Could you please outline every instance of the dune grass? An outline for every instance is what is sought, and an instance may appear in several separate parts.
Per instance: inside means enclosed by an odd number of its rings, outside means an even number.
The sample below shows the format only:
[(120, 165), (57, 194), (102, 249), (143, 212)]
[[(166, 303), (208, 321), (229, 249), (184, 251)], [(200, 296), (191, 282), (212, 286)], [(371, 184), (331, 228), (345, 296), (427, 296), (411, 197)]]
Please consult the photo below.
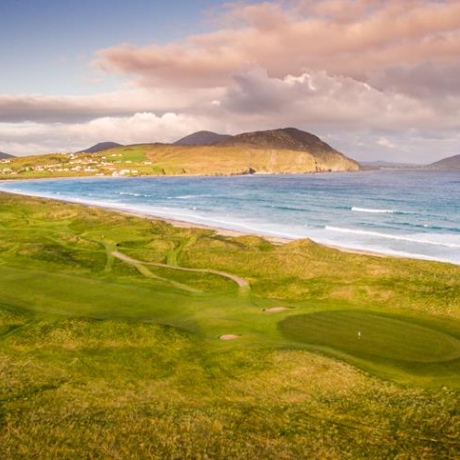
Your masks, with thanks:
[[(460, 267), (445, 264), (349, 254), (304, 240), (276, 246), (256, 236), (225, 237), (208, 230), (174, 227), (166, 223), (70, 204), (0, 193), (0, 445), (1, 458), (321, 458), (336, 459), (401, 458), (457, 458), (460, 453)], [(248, 281), (251, 289), (242, 295), (236, 282), (217, 272), (232, 273)], [(225, 333), (237, 336), (233, 341), (218, 340)], [(114, 252), (126, 255), (132, 264), (114, 256)], [(193, 268), (200, 271), (181, 271), (177, 267)]]

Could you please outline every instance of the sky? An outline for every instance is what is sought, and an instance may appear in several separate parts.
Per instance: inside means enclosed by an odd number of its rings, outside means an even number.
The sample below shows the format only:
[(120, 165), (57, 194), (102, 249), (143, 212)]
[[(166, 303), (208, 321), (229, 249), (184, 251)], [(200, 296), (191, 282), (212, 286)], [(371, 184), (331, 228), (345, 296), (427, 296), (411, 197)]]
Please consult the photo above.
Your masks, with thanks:
[(174, 141), (199, 129), (228, 134), (287, 127), (295, 127), (315, 134), (345, 154), (360, 161), (380, 160), (414, 163), (428, 163), (460, 153), (460, 0), (283, 0), (261, 1), (185, 0), (80, 0), (72, 3), (59, 0), (0, 0), (0, 151), (20, 156), (56, 152), (76, 151), (104, 141), (115, 141), (123, 144)]

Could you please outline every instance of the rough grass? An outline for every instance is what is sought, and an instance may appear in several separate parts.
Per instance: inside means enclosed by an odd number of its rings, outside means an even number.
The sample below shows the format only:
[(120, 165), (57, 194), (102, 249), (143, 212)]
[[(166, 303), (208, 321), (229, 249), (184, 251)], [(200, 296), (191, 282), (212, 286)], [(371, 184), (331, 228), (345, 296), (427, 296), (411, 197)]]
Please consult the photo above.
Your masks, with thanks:
[[(0, 194), (0, 457), (6, 458), (229, 458), (426, 459), (455, 458), (460, 455), (459, 370), (458, 365), (460, 268), (451, 265), (348, 254), (303, 240), (278, 247), (256, 237), (227, 238), (203, 230), (175, 228), (168, 224), (65, 203)], [(251, 293), (241, 297), (234, 282), (215, 275), (148, 266), (150, 262), (233, 273), (250, 281)], [(144, 263), (141, 270), (111, 256), (114, 249)], [(177, 283), (189, 284), (202, 292), (193, 294), (179, 288)], [(239, 339), (225, 342), (217, 339), (222, 334), (237, 334)], [(278, 313), (266, 314), (269, 308), (278, 308)], [(147, 277), (144, 269), (158, 277)]]
[(121, 321), (96, 321), (67, 319), (57, 321), (41, 320), (19, 330), (3, 342), (0, 355), (2, 426), (0, 433), (0, 450), (5, 458), (232, 458), (393, 458), (453, 458), (458, 454), (459, 424), (456, 394), (447, 389), (431, 392), (385, 384), (345, 364), (303, 351), (238, 348), (227, 342), (215, 348), (190, 334), (155, 325)]

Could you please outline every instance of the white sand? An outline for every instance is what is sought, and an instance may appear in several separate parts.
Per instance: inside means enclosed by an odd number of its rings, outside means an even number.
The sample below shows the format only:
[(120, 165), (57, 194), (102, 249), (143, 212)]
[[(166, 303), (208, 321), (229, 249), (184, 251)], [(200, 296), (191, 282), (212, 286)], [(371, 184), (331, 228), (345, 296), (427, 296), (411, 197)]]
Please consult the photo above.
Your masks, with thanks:
[(223, 341), (225, 341), (237, 339), (241, 336), (233, 334), (225, 334), (220, 336), (219, 335), (219, 339)]

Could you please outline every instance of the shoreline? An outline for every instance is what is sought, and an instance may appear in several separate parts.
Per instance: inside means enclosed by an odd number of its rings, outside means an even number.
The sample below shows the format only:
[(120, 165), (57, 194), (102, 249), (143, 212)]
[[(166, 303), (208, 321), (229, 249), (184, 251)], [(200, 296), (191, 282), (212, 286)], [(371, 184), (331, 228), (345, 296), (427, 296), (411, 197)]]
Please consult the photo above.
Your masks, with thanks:
[[(158, 215), (151, 213), (146, 213), (138, 210), (89, 202), (59, 198), (8, 190), (0, 190), (0, 192), (9, 194), (26, 196), (80, 205), (88, 207), (93, 207), (126, 215), (130, 215), (140, 218), (166, 222), (176, 227), (189, 228), (194, 228), (214, 231), (218, 235), (231, 237), (246, 236), (251, 235), (260, 237), (276, 245), (283, 245), (297, 240), (308, 239), (321, 246), (337, 250), (346, 253), (373, 257), (425, 261), (459, 266), (460, 264), (447, 260), (443, 260), (426, 257), (418, 257), (417, 255), (380, 252), (365, 248), (357, 248), (342, 246), (330, 243), (320, 242), (308, 237), (291, 237), (272, 235), (261, 232), (240, 230), (221, 227), (217, 224), (197, 223), (193, 221), (178, 219), (173, 217)], [(91, 179), (101, 179), (90, 176), (84, 178)], [(14, 180), (18, 182), (29, 181), (30, 179), (23, 180)], [(66, 178), (69, 179), (82, 179), (83, 177), (77, 178)], [(115, 181), (118, 177), (111, 177)], [(13, 182), (0, 180), (0, 182)]]
[(120, 210), (116, 208), (104, 207), (95, 205), (95, 207), (101, 208), (118, 212), (125, 215), (129, 215), (141, 218), (165, 222), (177, 228), (194, 228), (213, 231), (219, 235), (232, 237), (245, 236), (258, 236), (274, 244), (280, 245), (289, 243), (297, 240), (274, 236), (269, 236), (259, 233), (250, 233), (237, 230), (233, 230), (215, 226), (200, 224), (188, 221), (162, 217), (163, 216), (156, 216), (152, 214), (144, 214), (140, 212), (124, 210)]
[(319, 243), (309, 238), (289, 238), (277, 236), (272, 236), (261, 233), (253, 233), (236, 230), (228, 229), (216, 226), (195, 223), (190, 221), (169, 218), (158, 215), (143, 213), (139, 211), (118, 208), (91, 203), (87, 203), (56, 198), (45, 197), (38, 195), (33, 195), (24, 193), (0, 190), (0, 193), (23, 196), (55, 201), (88, 207), (92, 207), (129, 216), (150, 220), (165, 222), (177, 228), (193, 228), (213, 231), (218, 235), (230, 237), (253, 236), (260, 237), (275, 245), (284, 245), (298, 240), (309, 239), (319, 245), (347, 253), (384, 258), (388, 257), (401, 258), (411, 258), (394, 255), (391, 255), (360, 249), (347, 248), (334, 245), (328, 245), (323, 243)]
[(0, 182), (14, 182), (29, 181), (50, 180), (95, 179), (118, 179), (141, 178), (146, 178), (150, 177), (154, 178), (181, 177), (233, 177), (256, 176), (291, 176), (289, 175), (298, 176), (332, 174), (341, 174), (366, 173), (378, 170), (370, 170), (360, 169), (358, 170), (319, 171), (294, 172), (296, 171), (277, 172), (273, 171), (268, 172), (262, 171), (251, 173), (244, 172), (224, 174), (217, 173), (201, 174), (184, 173), (178, 174), (150, 174), (128, 175), (100, 175), (96, 174), (92, 175), (83, 175), (55, 176), (41, 177), (1, 178)]
[[(240, 231), (226, 229), (218, 227), (208, 226), (191, 222), (183, 221), (172, 219), (145, 215), (141, 213), (138, 214), (120, 211), (121, 213), (142, 218), (150, 218), (153, 220), (160, 220), (179, 228), (195, 228), (207, 230), (212, 230), (218, 235), (234, 237), (243, 236), (256, 236), (264, 239), (275, 245), (282, 245), (301, 240), (310, 240), (319, 245), (325, 247), (338, 250), (342, 252), (359, 255), (371, 256), (383, 258), (391, 257), (398, 258), (403, 258), (405, 257), (394, 255), (395, 256), (365, 250), (346, 248), (334, 245), (327, 245), (323, 243), (319, 243), (307, 237), (305, 238), (290, 239), (281, 237), (272, 236), (268, 236), (261, 233), (248, 233)], [(109, 210), (112, 208), (105, 208)]]

